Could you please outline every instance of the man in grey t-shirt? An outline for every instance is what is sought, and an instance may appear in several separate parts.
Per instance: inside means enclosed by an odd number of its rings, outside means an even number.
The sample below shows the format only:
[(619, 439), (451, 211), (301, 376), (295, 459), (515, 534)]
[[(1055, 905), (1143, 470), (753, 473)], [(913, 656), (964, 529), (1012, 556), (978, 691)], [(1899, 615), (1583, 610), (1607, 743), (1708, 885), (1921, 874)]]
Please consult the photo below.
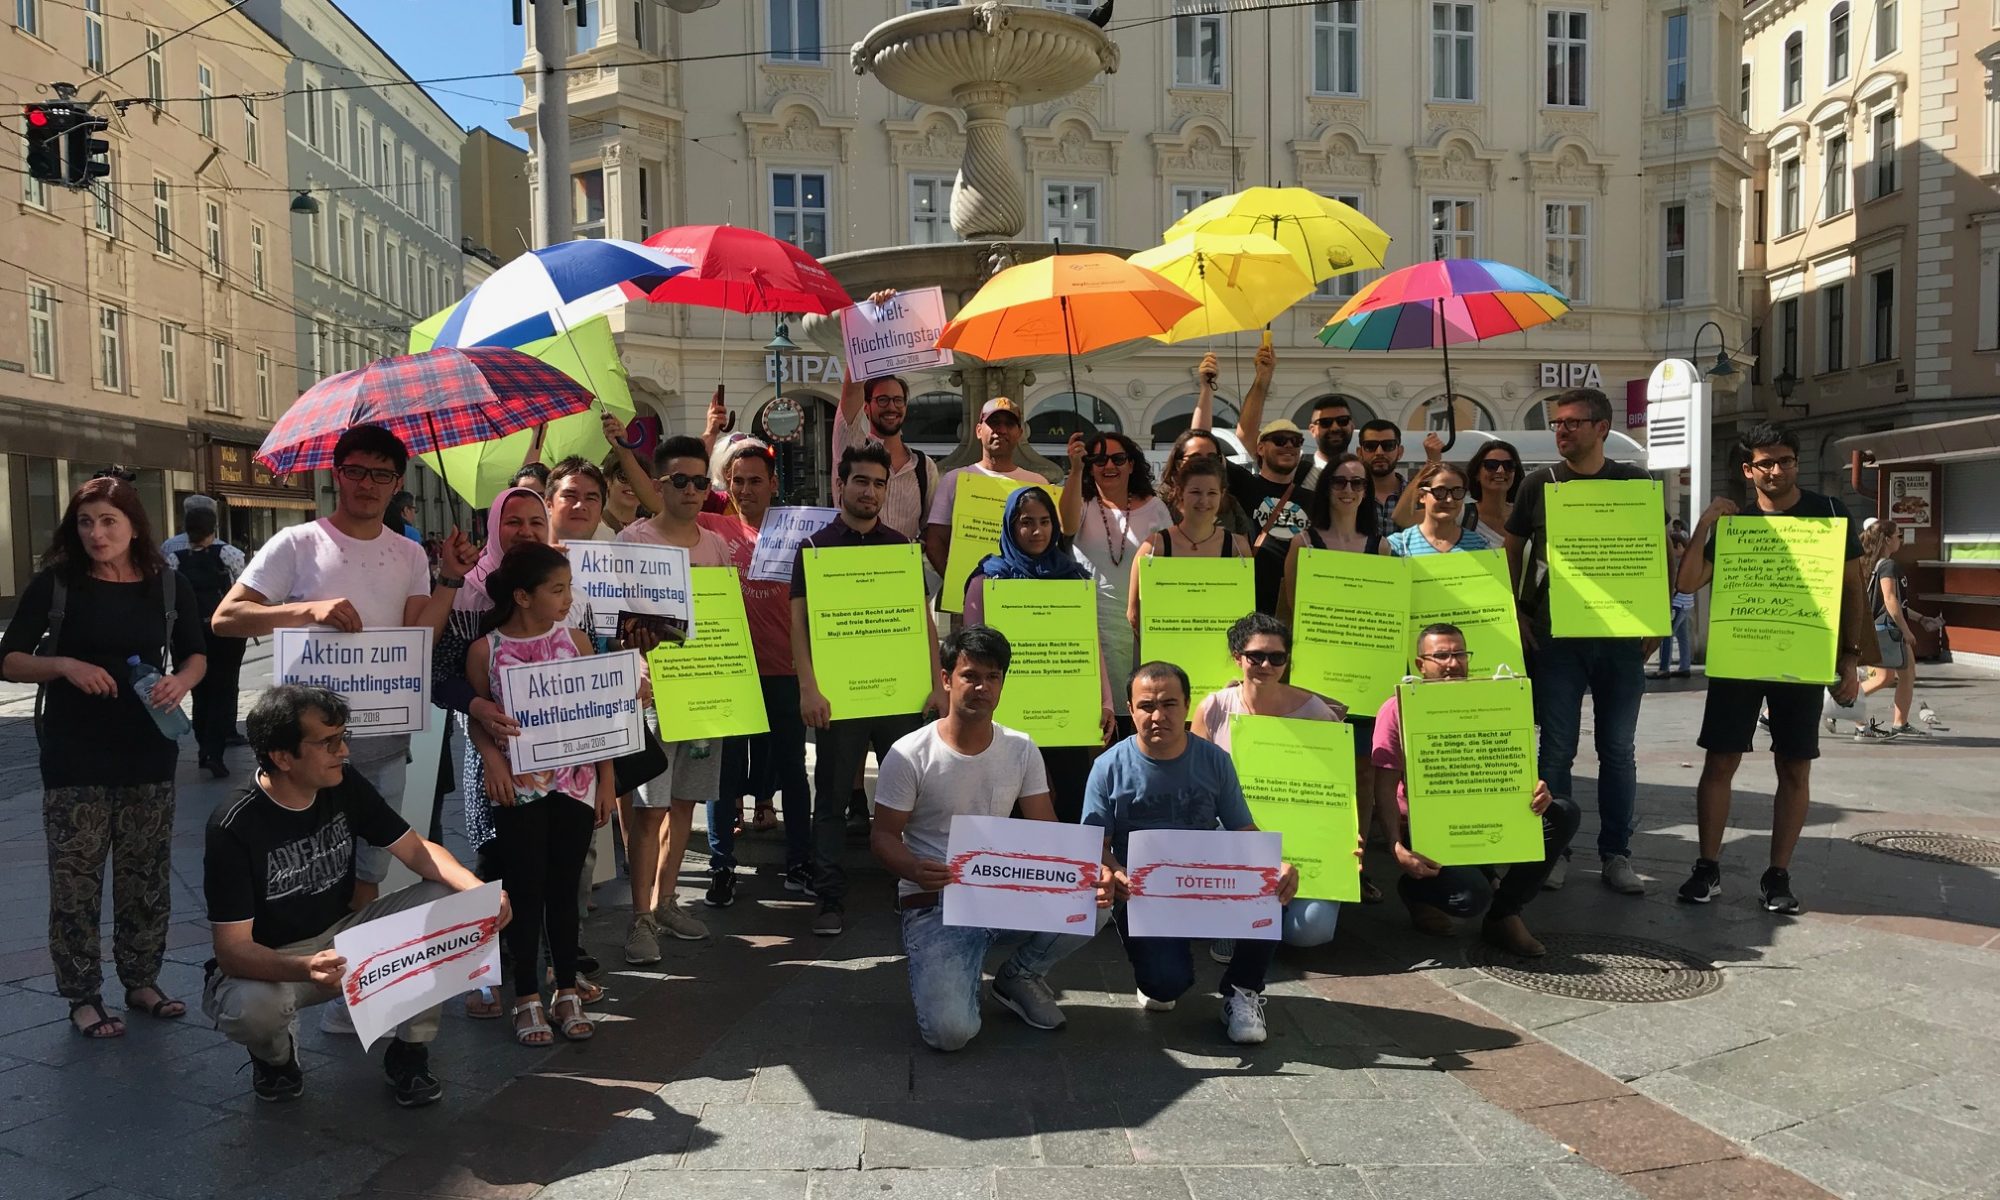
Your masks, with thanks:
[(947, 702), (945, 716), (897, 740), (880, 765), (870, 849), (899, 880), (899, 908), (919, 1032), (927, 1044), (943, 1052), (963, 1048), (980, 1030), (980, 988), (986, 954), (998, 943), (1020, 946), (995, 974), (994, 998), (1036, 1029), (1060, 1029), (1065, 1019), (1043, 977), (1053, 965), (1088, 942), (1088, 937), (944, 925), (940, 891), (951, 879), (945, 862), (951, 821), (955, 815), (1006, 817), (1017, 807), (1024, 818), (1055, 822), (1043, 762), (1031, 738), (993, 722), (1012, 652), (1006, 638), (991, 627), (976, 624), (946, 638), (939, 658)]

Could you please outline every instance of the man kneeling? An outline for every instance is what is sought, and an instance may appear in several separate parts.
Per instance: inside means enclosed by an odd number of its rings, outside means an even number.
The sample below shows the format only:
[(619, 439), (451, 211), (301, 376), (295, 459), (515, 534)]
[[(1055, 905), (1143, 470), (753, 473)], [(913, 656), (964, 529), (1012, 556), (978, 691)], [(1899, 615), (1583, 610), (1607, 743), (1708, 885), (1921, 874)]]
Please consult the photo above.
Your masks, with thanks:
[(943, 1052), (961, 1049), (980, 1031), (980, 988), (987, 954), (995, 945), (1021, 944), (1012, 957), (995, 972), (993, 998), (1036, 1029), (1060, 1029), (1066, 1020), (1043, 976), (1056, 962), (1088, 943), (1089, 937), (945, 925), (940, 890), (951, 881), (945, 861), (953, 816), (1008, 817), (1017, 805), (1022, 818), (1056, 821), (1041, 755), (1029, 737), (993, 722), (1012, 652), (1004, 635), (977, 624), (956, 632), (944, 641), (939, 657), (947, 702), (946, 715), (895, 742), (880, 765), (870, 847), (879, 861), (898, 877), (903, 939), (919, 1031), (926, 1044)]
[[(249, 740), (260, 769), (251, 788), (215, 810), (207, 824), (204, 887), (215, 955), (208, 963), (202, 1008), (226, 1036), (250, 1050), (255, 1095), (268, 1102), (294, 1099), (304, 1091), (296, 1044), (297, 1010), (337, 999), (346, 963), (331, 947), (338, 931), (482, 885), (442, 847), (419, 837), (362, 775), (346, 767), (348, 705), (339, 695), (323, 689), (284, 684), (261, 695), (246, 719)], [(405, 1108), (438, 1101), (442, 1086), (428, 1068), (428, 1044), (438, 1032), (439, 1008), (432, 1008), (399, 1027), (385, 1054), (385, 1071), (396, 1102)], [(387, 851), (425, 880), (353, 911), (356, 836)], [(506, 926), (510, 913), (503, 893), (499, 924)]]

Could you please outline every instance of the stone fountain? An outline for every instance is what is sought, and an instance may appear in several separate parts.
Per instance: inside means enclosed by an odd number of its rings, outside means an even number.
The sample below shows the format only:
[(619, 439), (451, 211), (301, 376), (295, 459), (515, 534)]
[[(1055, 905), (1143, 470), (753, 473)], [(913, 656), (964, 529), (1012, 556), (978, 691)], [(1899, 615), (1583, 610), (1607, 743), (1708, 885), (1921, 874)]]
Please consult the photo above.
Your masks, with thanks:
[[(966, 146), (953, 191), (950, 222), (962, 243), (865, 250), (827, 257), (825, 263), (853, 297), (887, 287), (943, 286), (949, 309), (956, 310), (996, 271), (1053, 253), (1047, 241), (1019, 241), (1027, 218), (1022, 186), (1022, 147), (1009, 122), (1010, 109), (1055, 100), (1118, 68), (1119, 50), (1102, 29), (1075, 15), (996, 0), (963, 0), (956, 5), (909, 13), (878, 25), (851, 50), (855, 73), (872, 74), (893, 93), (924, 103), (958, 109), (965, 113)], [(965, 401), (964, 442), (944, 462), (948, 467), (977, 459), (977, 447), (969, 440), (978, 408), (992, 395), (1020, 396), (1033, 377), (1029, 364), (991, 365), (961, 354), (954, 375)], [(832, 351), (839, 347), (837, 318), (808, 317), (800, 324), (807, 336)], [(1055, 467), (1022, 445), (1021, 462), (1054, 475)]]

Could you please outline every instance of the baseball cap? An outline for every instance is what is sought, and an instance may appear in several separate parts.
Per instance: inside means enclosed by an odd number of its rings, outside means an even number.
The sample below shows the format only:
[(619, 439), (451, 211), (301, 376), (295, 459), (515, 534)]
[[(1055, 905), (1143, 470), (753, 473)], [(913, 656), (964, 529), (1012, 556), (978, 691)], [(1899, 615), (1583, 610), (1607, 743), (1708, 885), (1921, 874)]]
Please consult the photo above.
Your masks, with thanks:
[(996, 397), (983, 404), (978, 418), (982, 422), (995, 413), (1005, 413), (1014, 417), (1018, 423), (1022, 418), (1022, 412), (1018, 403), (1008, 397)]
[(184, 497), (182, 504), (183, 515), (199, 510), (218, 511), (218, 504), (216, 500), (204, 494), (196, 493)]
[(1282, 418), (1267, 422), (1260, 430), (1258, 440), (1262, 441), (1270, 438), (1275, 434), (1285, 433), (1299, 436), (1303, 439), (1303, 434), (1299, 427), (1291, 420)]

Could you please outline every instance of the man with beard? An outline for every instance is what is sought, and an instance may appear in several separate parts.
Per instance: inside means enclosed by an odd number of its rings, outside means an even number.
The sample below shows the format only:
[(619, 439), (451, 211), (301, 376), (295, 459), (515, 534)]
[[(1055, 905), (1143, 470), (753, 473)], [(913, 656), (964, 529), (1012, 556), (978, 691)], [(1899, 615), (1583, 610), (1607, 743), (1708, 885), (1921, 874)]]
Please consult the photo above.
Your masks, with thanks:
[[(902, 437), (910, 396), (907, 381), (891, 374), (862, 381), (844, 381), (831, 443), (831, 457), (837, 465), (847, 448), (880, 443), (888, 452), (892, 463), (889, 490), (880, 515), (881, 521), (914, 541), (923, 537), (925, 518), (939, 483), (937, 467), (923, 452), (907, 446)], [(894, 297), (894, 288), (870, 294), (869, 303), (879, 305)]]
[(1403, 452), (1399, 428), (1391, 421), (1380, 418), (1368, 421), (1361, 430), (1358, 453), (1369, 473), (1380, 523), (1379, 535), (1385, 538), (1397, 530), (1392, 514), (1404, 489), (1406, 480), (1396, 469)]
[(1300, 481), (1301, 488), (1310, 491), (1316, 484), (1319, 473), (1327, 469), (1348, 451), (1353, 432), (1353, 418), (1348, 399), (1338, 395), (1324, 395), (1315, 401), (1312, 409), (1309, 432), (1315, 444), (1314, 464)]
[[(1030, 484), (1048, 483), (1042, 475), (1016, 464), (1014, 456), (1025, 434), (1021, 406), (1008, 397), (996, 397), (983, 404), (974, 433), (982, 451), (979, 462), (951, 470), (943, 476), (931, 504), (923, 537), (924, 550), (934, 569), (942, 574), (947, 564), (953, 514), (959, 480), (967, 474), (1009, 479)], [(961, 594), (968, 580), (945, 580), (944, 587), (958, 589), (951, 594)]]

